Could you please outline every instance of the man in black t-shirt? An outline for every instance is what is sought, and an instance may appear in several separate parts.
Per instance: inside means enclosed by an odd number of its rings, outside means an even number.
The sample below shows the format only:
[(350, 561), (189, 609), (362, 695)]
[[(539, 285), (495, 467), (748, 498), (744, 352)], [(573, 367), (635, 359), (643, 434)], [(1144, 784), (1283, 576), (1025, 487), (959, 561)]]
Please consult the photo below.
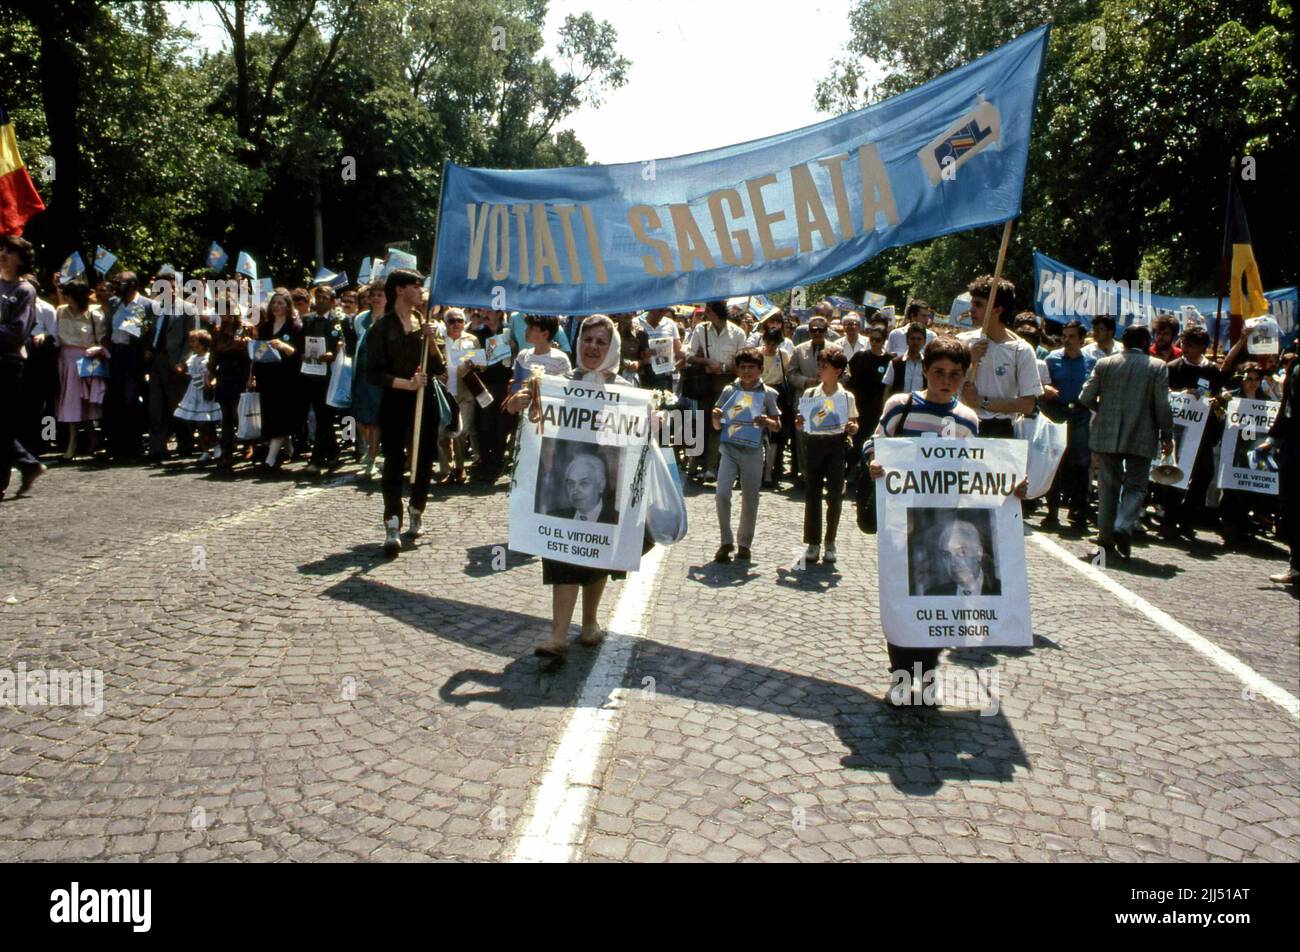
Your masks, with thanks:
[[(484, 407), (480, 404), (475, 414), (480, 457), (473, 476), (478, 482), (493, 483), (505, 470), (505, 448), (509, 425), (513, 424), (514, 418), (504, 413), (503, 406), (513, 375), (510, 361), (484, 366), (477, 373), (492, 398), (492, 403)], [(482, 310), (480, 314), (480, 324), (469, 329), (484, 349), (486, 358), (487, 340), (501, 334), (505, 315), (501, 310)]]
[(332, 288), (321, 284), (314, 290), (314, 311), (303, 321), (303, 336), (323, 339), (325, 351), (322, 357), (326, 372), (322, 375), (302, 374), (300, 384), (303, 391), (305, 404), (314, 410), (316, 420), (315, 435), (310, 462), (304, 473), (311, 476), (319, 476), (325, 468), (336, 464), (338, 456), (338, 445), (334, 428), (336, 412), (327, 402), (332, 362), (346, 352), (347, 338), (344, 325), (350, 325), (341, 311), (335, 307), (335, 294)]
[(891, 356), (884, 351), (885, 333), (878, 325), (870, 325), (865, 332), (869, 347), (858, 352), (850, 359), (848, 367), (849, 375), (844, 385), (853, 393), (859, 415), (859, 428), (853, 439), (853, 455), (849, 465), (857, 465), (863, 441), (875, 432), (882, 410), (886, 388), (884, 381), (891, 362)]
[[(1205, 506), (1207, 491), (1214, 476), (1214, 449), (1222, 437), (1222, 424), (1213, 414), (1209, 414), (1193, 466), (1188, 486), (1185, 491), (1164, 487), (1158, 495), (1165, 509), (1165, 517), (1160, 529), (1163, 538), (1172, 539), (1182, 536), (1193, 538), (1195, 525), (1201, 522), (1208, 523), (1217, 519), (1217, 514)], [(1217, 364), (1204, 356), (1210, 342), (1206, 329), (1193, 325), (1184, 330), (1181, 339), (1181, 355), (1168, 362), (1170, 392), (1184, 392), (1207, 397), (1221, 393), (1224, 377)]]

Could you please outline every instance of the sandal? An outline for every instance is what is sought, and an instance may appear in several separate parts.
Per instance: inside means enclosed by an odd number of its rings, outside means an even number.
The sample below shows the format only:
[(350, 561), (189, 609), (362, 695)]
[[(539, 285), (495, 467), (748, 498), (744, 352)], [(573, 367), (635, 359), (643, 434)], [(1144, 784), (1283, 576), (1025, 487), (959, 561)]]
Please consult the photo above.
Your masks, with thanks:
[(579, 640), (580, 644), (589, 647), (595, 647), (601, 645), (605, 639), (605, 632), (599, 628), (594, 628), (589, 631), (584, 629), (580, 635)]
[(549, 642), (535, 647), (533, 654), (539, 657), (551, 659), (557, 659), (564, 658), (567, 653), (567, 645), (557, 646)]

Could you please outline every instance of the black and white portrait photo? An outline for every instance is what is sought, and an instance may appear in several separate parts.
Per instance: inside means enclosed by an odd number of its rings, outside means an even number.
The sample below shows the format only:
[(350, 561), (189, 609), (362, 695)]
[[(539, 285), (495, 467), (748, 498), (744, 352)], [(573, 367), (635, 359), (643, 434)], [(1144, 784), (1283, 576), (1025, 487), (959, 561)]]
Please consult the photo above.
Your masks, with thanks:
[(1256, 439), (1250, 440), (1243, 438), (1240, 431), (1238, 432), (1230, 463), (1231, 468), (1249, 470), (1266, 468), (1256, 459), (1252, 459), (1252, 452), (1256, 446), (1264, 440), (1267, 435), (1266, 431), (1261, 432), (1256, 430)]
[(909, 596), (996, 596), (1001, 594), (1001, 584), (993, 541), (993, 513), (990, 509), (925, 508), (916, 507), (908, 509), (908, 564)]
[(540, 515), (615, 525), (619, 522), (617, 506), (617, 479), (620, 448), (558, 438), (542, 437), (535, 500), (535, 512)]

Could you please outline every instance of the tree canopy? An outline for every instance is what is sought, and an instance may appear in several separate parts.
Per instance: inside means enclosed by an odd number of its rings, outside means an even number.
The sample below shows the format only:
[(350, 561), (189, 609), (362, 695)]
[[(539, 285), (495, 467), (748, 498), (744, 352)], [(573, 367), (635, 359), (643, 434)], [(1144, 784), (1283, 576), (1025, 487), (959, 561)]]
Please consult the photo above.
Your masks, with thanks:
[[(320, 218), (326, 266), (343, 271), (392, 242), (406, 242), (426, 262), (433, 233), (443, 161), (511, 168), (583, 164), (586, 149), (562, 124), (566, 116), (624, 82), (629, 62), (618, 53), (615, 29), (587, 13), (565, 17), (554, 59), (544, 53), (545, 0), (224, 0), (188, 6), (212, 11), (226, 33), (221, 52), (203, 52), (191, 28), (166, 14), (183, 6), (143, 2), (0, 0), (7, 24), (0, 42), (0, 71), (14, 79), (7, 93), (21, 148), (49, 210), (26, 229), (48, 272), (74, 249), (110, 248), (127, 267), (154, 268), (167, 261), (189, 271), (215, 239), (231, 254), (248, 249), (268, 273), (293, 280), (315, 256), (316, 215)], [(43, 155), (53, 158), (53, 178), (45, 181)]]
[[(231, 252), (248, 249), (267, 271), (289, 280), (316, 259), (321, 234), (326, 267), (346, 270), (391, 242), (407, 242), (423, 262), (432, 241), (443, 161), (506, 168), (582, 165), (587, 153), (563, 119), (625, 82), (628, 68), (613, 27), (588, 13), (566, 17), (553, 58), (545, 52), (546, 0), (222, 0), (188, 5), (92, 0), (0, 0), (7, 27), (0, 42), (7, 105), (49, 211), (28, 226), (48, 271), (72, 250), (105, 245), (131, 267), (194, 264), (214, 239)], [(817, 89), (817, 106), (829, 113), (861, 108), (960, 66), (1049, 18), (1054, 24), (1035, 121), (1022, 206), (1005, 272), (1029, 299), (1033, 247), (1102, 277), (1150, 280), (1156, 291), (1212, 296), (1217, 289), (1224, 204), (1230, 160), (1250, 217), (1256, 254), (1266, 287), (1296, 284), (1296, 178), (1287, 158), (1296, 152), (1294, 38), (1290, 5), (1282, 0), (1047, 0), (1033, 5), (1014, 0), (854, 0), (848, 12), (849, 39)], [(916, 295), (940, 305), (995, 262), (999, 230), (987, 228), (892, 250), (812, 290), (816, 293), (884, 292), (894, 304)], [(204, 9), (220, 21), (226, 40), (219, 52), (203, 52), (176, 9)]]
[[(817, 106), (838, 114), (887, 98), (971, 60), (1049, 19), (1054, 23), (1031, 143), (1022, 208), (1005, 270), (1026, 304), (1031, 300), (1033, 248), (1101, 277), (1149, 279), (1154, 291), (1213, 296), (1217, 291), (1229, 163), (1236, 156), (1235, 175), (1250, 217), (1254, 250), (1268, 288), (1296, 284), (1296, 178), (1288, 157), (1296, 154), (1294, 40), (1290, 4), (1276, 0), (1151, 0), (1140, 4), (1115, 0), (1050, 0), (1032, 5), (1010, 0), (972, 0), (958, 5), (929, 0), (857, 0), (849, 13), (850, 39), (818, 86)], [(913, 295), (943, 306), (975, 275), (993, 270), (1001, 229), (983, 229), (892, 250), (814, 290), (858, 296), (863, 289), (885, 293), (896, 304)]]

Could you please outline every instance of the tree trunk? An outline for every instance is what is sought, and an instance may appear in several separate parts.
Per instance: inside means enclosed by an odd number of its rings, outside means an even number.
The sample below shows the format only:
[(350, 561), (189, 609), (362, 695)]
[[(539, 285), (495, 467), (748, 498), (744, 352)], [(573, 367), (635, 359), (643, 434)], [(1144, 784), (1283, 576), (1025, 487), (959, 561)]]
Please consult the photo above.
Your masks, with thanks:
[(317, 269), (324, 267), (324, 241), (320, 186), (318, 178), (313, 184), (312, 195), (312, 203), (314, 234), (314, 246), (315, 260)]
[(71, 251), (82, 249), (82, 237), (80, 137), (77, 117), (81, 99), (81, 90), (75, 42), (90, 26), (93, 14), (79, 6), (69, 8), (55, 5), (27, 4), (25, 12), (38, 31), (40, 39), (39, 74), (42, 98), (54, 167), (54, 177), (43, 222), (44, 241), (39, 250), (41, 274), (55, 269)]
[(249, 109), (249, 88), (245, 25), (245, 0), (235, 0), (235, 27), (232, 43), (237, 75), (236, 109), (238, 134), (247, 142), (251, 136), (251, 119)]

